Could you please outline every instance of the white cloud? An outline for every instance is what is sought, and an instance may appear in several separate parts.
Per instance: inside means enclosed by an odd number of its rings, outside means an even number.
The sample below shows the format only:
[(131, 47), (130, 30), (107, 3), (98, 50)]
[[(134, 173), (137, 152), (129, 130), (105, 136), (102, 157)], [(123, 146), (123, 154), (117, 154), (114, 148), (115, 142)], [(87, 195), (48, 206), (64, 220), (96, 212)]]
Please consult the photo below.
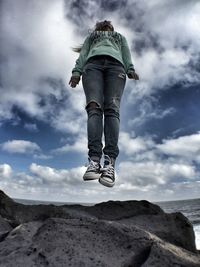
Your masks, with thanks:
[(60, 184), (63, 183), (69, 183), (67, 184), (73, 183), (71, 184), (77, 183), (80, 178), (82, 172), (84, 167), (76, 168), (68, 170), (63, 169), (59, 170), (57, 170), (53, 168), (47, 166), (43, 166), (32, 163), (30, 166), (30, 170), (32, 174), (40, 178), (45, 182), (50, 183), (48, 184), (55, 183), (62, 185)]
[(150, 98), (143, 99), (143, 102), (139, 105), (137, 111), (140, 113), (134, 118), (130, 118), (128, 121), (128, 125), (133, 127), (134, 126), (136, 127), (141, 125), (145, 123), (147, 121), (153, 119), (161, 120), (167, 116), (172, 116), (175, 112), (176, 111), (174, 107), (172, 107), (163, 110), (156, 106), (153, 107), (152, 103), (154, 102), (153, 98), (149, 99)]
[(121, 162), (119, 165), (119, 175), (122, 185), (125, 181), (130, 183), (138, 188), (145, 188), (143, 187), (148, 186), (151, 184), (165, 184), (167, 179), (165, 175), (164, 169), (162, 164), (161, 163), (151, 162), (141, 162), (137, 163), (131, 162)]
[[(64, 18), (64, 1), (60, 0), (56, 1), (45, 1), (29, 2), (21, 0), (16, 4), (14, 4), (9, 1), (4, 1), (3, 8), (3, 15), (4, 37), (4, 41), (8, 46), (3, 48), (7, 51), (11, 49), (12, 54), (10, 55), (9, 64), (12, 76), (6, 75), (6, 82), (15, 86), (18, 85), (23, 85), (22, 91), (24, 91), (24, 86), (32, 84), (37, 79), (44, 76), (56, 77), (58, 76), (64, 79), (66, 78), (67, 68), (68, 64), (73, 64), (74, 57), (70, 49), (74, 39), (73, 31), (74, 27), (71, 23)], [(16, 45), (21, 49), (20, 57), (14, 54), (15, 58), (12, 58)], [(32, 91), (35, 88), (25, 88)], [(18, 80), (17, 84), (12, 83)], [(18, 75), (20, 70), (20, 78)]]
[(87, 140), (86, 136), (82, 136), (84, 135), (77, 137), (77, 138), (73, 144), (67, 144), (63, 146), (52, 151), (54, 153), (65, 153), (72, 152), (83, 153), (83, 154), (87, 153)]
[(75, 134), (79, 134), (86, 133), (86, 116), (84, 108), (82, 110), (82, 115), (80, 112), (79, 114), (75, 113), (72, 106), (70, 105), (71, 110), (67, 106), (62, 109), (66, 111), (64, 111), (60, 110), (56, 116), (53, 116), (51, 123), (53, 127), (63, 132), (65, 132), (69, 133), (73, 135)]
[[(2, 84), (0, 106), (0, 119), (9, 119), (14, 116), (11, 112), (13, 105), (18, 107), (25, 111), (29, 114), (43, 120), (48, 121), (51, 125), (60, 130), (77, 132), (81, 129), (80, 124), (81, 120), (76, 121), (78, 116), (74, 116), (74, 112), (78, 108), (82, 113), (83, 97), (83, 93), (80, 87), (75, 89), (69, 88), (68, 83), (71, 75), (71, 71), (74, 66), (77, 55), (70, 48), (80, 43), (82, 39), (80, 36), (75, 36), (75, 25), (66, 18), (64, 9), (65, 3), (63, 0), (53, 1), (45, 1), (29, 2), (21, 0), (16, 4), (11, 1), (4, 1), (2, 5), (2, 25), (3, 30), (1, 33), (3, 43), (1, 47), (6, 59), (1, 70)], [(40, 106), (41, 99), (52, 94), (58, 99), (67, 100), (66, 96), (64, 96), (62, 90), (69, 91), (68, 94), (71, 99), (71, 106), (65, 107), (52, 113), (52, 104)], [(65, 83), (54, 88), (51, 84), (41, 83), (41, 80), (48, 77), (60, 80)], [(74, 121), (74, 125), (70, 127), (71, 121)], [(74, 99), (79, 100), (79, 104)], [(48, 118), (51, 113), (51, 119)]]
[(186, 164), (188, 163), (183, 163), (176, 161), (172, 159), (164, 161), (157, 159), (157, 161), (153, 161), (133, 162), (129, 161), (125, 162), (121, 162), (119, 165), (119, 178), (121, 184), (127, 183), (134, 187), (142, 190), (152, 186), (162, 185), (169, 184), (174, 181), (178, 181), (180, 182), (186, 180), (193, 180), (199, 177), (196, 168), (192, 165)]
[(181, 164), (173, 163), (175, 164), (170, 164), (169, 168), (168, 166), (168, 171), (167, 176), (169, 177), (182, 179), (186, 178), (187, 179), (195, 179), (197, 176), (195, 167), (191, 165), (187, 164)]
[(57, 169), (32, 163), (30, 166), (30, 175), (23, 172), (9, 172), (7, 166), (0, 165), (0, 186), (2, 190), (3, 190), (12, 197), (17, 198), (34, 199), (38, 200), (59, 201), (90, 202), (99, 197), (103, 200), (105, 193), (105, 188), (98, 183), (98, 181), (94, 181), (89, 183), (83, 181), (82, 177), (87, 167), (80, 166), (82, 167), (73, 168), (68, 170), (64, 169)]
[[(153, 26), (153, 31), (157, 33), (161, 39), (164, 45), (174, 47), (174, 43), (181, 44), (187, 42), (194, 41), (192, 47), (200, 43), (198, 38), (200, 34), (198, 30), (198, 23), (200, 7), (199, 2), (195, 0), (189, 1), (170, 1), (164, 0), (166, 1), (157, 1), (156, 5), (152, 6), (149, 1), (144, 1), (145, 4), (148, 10), (146, 14), (146, 23), (151, 16), (150, 26), (154, 25)], [(156, 17), (151, 15), (156, 13)], [(158, 21), (162, 21), (162, 23), (158, 23)]]
[(36, 143), (24, 140), (10, 140), (1, 144), (1, 149), (4, 151), (11, 153), (19, 153), (23, 154), (23, 153), (27, 154), (32, 153), (39, 151), (40, 151), (40, 148)]
[(12, 169), (10, 165), (6, 164), (2, 164), (1, 166), (0, 164), (0, 176), (1, 180), (3, 178), (9, 178), (10, 177), (12, 173)]
[(200, 133), (196, 133), (188, 136), (181, 136), (175, 139), (169, 139), (163, 140), (163, 143), (157, 145), (157, 149), (163, 153), (167, 154), (168, 155), (177, 156), (183, 158), (187, 158), (188, 160), (192, 160), (200, 162), (200, 155), (199, 157), (200, 151)]
[[(94, 203), (111, 199), (115, 200), (136, 199), (147, 199), (151, 201), (191, 198), (192, 197), (198, 197), (200, 185), (200, 176), (193, 166), (181, 163), (149, 162), (140, 163), (128, 162), (121, 162), (119, 172), (117, 173), (116, 184), (112, 190), (101, 185), (96, 181), (84, 182), (82, 178), (86, 168), (82, 167), (73, 168), (68, 170), (64, 169), (56, 169), (48, 166), (44, 166), (33, 163), (30, 166), (30, 175), (23, 172), (14, 172), (9, 164), (0, 165), (0, 187), (10, 196), (15, 198), (36, 199), (40, 200), (57, 201), (89, 202)], [(179, 176), (183, 176), (186, 180), (179, 179)], [(194, 176), (198, 179), (194, 180)]]
[[(130, 104), (133, 104), (137, 97), (141, 98), (149, 95), (159, 89), (159, 90), (176, 84), (183, 81), (185, 84), (199, 83), (200, 78), (199, 71), (191, 67), (191, 63), (197, 64), (199, 56), (198, 49), (200, 42), (200, 33), (198, 29), (198, 22), (200, 18), (200, 3), (197, 1), (167, 1), (158, 1), (152, 5), (152, 1), (143, 1), (138, 4), (134, 1), (130, 3), (131, 8), (139, 8), (138, 13), (141, 12), (140, 18), (137, 18), (137, 26), (139, 30), (138, 34), (133, 33), (131, 40), (133, 44), (139, 43), (141, 51), (138, 55), (133, 49), (132, 53), (136, 68), (140, 76), (140, 80), (134, 84), (134, 90), (130, 90), (130, 94), (128, 100)], [(130, 27), (135, 27), (134, 22), (130, 21)], [(126, 8), (123, 12), (127, 12)]]
[(144, 151), (153, 146), (155, 146), (154, 145), (153, 141), (149, 138), (143, 138), (139, 136), (137, 137), (131, 137), (129, 133), (125, 132), (120, 132), (119, 141), (119, 145), (120, 151), (125, 153), (126, 155), (130, 156), (130, 155), (139, 153), (140, 151)]
[(33, 158), (37, 159), (46, 160), (50, 159), (54, 156), (50, 155), (48, 155), (40, 153), (36, 154), (35, 155), (34, 153)]

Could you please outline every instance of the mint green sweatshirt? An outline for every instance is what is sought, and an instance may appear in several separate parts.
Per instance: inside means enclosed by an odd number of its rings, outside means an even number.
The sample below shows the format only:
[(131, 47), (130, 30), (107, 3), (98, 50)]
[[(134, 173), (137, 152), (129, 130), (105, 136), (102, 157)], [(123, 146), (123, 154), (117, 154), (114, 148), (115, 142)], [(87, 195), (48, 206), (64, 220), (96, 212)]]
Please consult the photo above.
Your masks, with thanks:
[(131, 59), (131, 55), (127, 41), (125, 37), (121, 34), (117, 32), (113, 31), (94, 31), (88, 36), (87, 37), (84, 42), (78, 58), (76, 61), (75, 67), (72, 70), (72, 75), (75, 76), (81, 76), (83, 71), (83, 68), (89, 58), (96, 55), (108, 55), (113, 57), (119, 61), (124, 65), (125, 71), (128, 75), (129, 72), (134, 70), (134, 67)]

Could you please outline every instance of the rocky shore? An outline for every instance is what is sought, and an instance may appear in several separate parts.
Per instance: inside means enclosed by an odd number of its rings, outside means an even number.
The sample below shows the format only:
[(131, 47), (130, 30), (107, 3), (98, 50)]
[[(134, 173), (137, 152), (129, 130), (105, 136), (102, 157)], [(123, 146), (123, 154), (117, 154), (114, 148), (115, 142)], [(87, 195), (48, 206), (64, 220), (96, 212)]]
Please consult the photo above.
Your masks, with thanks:
[(64, 205), (60, 206), (50, 205), (24, 205), (14, 201), (2, 191), (0, 189), (0, 267), (43, 267), (47, 266), (52, 267), (66, 267), (70, 266), (75, 267), (150, 267), (200, 267), (200, 255), (195, 246), (195, 240), (193, 228), (188, 219), (180, 213), (165, 213), (160, 207), (145, 200), (139, 201), (132, 200), (128, 201), (110, 201), (97, 204), (93, 206), (71, 205)]

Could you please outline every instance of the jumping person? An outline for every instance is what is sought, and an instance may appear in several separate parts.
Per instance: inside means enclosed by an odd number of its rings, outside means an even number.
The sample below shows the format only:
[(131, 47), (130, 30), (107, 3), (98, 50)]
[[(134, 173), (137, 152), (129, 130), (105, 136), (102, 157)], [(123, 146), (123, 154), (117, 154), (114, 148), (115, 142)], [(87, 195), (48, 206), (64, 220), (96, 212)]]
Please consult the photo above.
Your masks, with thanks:
[[(111, 188), (115, 183), (115, 162), (119, 152), (118, 144), (120, 120), (120, 103), (123, 93), (126, 81), (126, 73), (129, 79), (139, 80), (139, 77), (135, 71), (131, 58), (131, 54), (129, 48), (126, 38), (121, 34), (115, 31), (111, 21), (106, 21), (96, 22), (95, 29), (86, 38), (81, 48), (72, 49), (80, 54), (72, 71), (72, 75), (69, 84), (73, 89), (79, 83), (81, 75), (83, 87), (86, 98), (86, 109), (88, 117), (87, 122), (88, 148), (88, 157), (89, 163), (86, 171), (83, 177), (84, 181), (98, 179), (100, 183)], [(101, 165), (101, 157), (104, 152), (104, 164), (102, 169)], [(102, 138), (103, 131), (105, 139), (105, 146), (103, 149)], [(104, 116), (104, 125), (103, 122), (103, 114)]]

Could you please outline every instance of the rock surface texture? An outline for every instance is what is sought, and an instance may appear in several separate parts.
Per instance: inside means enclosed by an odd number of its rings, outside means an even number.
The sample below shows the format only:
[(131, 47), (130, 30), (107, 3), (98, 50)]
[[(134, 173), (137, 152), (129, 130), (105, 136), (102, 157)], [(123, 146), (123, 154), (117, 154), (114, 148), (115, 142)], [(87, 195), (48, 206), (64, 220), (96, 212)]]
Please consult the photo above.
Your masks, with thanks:
[(25, 205), (15, 202), (2, 191), (0, 191), (0, 267), (43, 267), (47, 266), (52, 267), (66, 267), (70, 266), (75, 267), (151, 267), (200, 267), (200, 255), (195, 246), (195, 240), (193, 228), (189, 220), (180, 213), (175, 213), (167, 214), (158, 206), (147, 201), (110, 201), (97, 204), (93, 206), (71, 205), (56, 206), (54, 205)]

